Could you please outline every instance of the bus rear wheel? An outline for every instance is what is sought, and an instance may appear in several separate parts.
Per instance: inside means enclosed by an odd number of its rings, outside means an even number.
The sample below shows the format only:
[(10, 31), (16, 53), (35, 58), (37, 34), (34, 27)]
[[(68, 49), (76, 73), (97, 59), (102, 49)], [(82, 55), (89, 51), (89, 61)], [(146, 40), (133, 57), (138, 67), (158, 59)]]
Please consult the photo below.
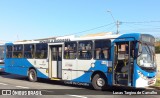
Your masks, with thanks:
[(30, 69), (28, 75), (28, 77), (29, 81), (34, 82), (38, 81), (37, 80), (37, 74), (35, 70), (34, 69)]
[(105, 77), (101, 74), (95, 74), (92, 79), (92, 85), (94, 89), (99, 90), (103, 90), (107, 88), (107, 80), (106, 82), (107, 78), (106, 80)]

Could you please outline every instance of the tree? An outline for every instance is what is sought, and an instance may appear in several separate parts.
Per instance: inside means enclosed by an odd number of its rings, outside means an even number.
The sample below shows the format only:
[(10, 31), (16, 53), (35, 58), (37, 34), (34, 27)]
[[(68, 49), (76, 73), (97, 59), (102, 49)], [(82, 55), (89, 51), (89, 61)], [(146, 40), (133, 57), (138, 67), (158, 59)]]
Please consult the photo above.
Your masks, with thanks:
[(155, 53), (160, 53), (160, 46), (155, 46)]

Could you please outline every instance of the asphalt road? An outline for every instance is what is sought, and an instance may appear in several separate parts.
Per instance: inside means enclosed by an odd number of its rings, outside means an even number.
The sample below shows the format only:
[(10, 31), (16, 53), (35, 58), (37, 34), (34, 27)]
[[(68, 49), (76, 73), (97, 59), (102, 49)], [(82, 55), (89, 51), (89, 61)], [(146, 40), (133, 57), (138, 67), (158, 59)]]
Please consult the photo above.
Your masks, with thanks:
[[(12, 74), (0, 73), (0, 88), (1, 90), (0, 94), (3, 92), (1, 91), (4, 90), (12, 90), (11, 92), (15, 95), (1, 95), (0, 96), (0, 98), (22, 98), (20, 97), (27, 98), (31, 97), (38, 98), (54, 98), (52, 97), (59, 98), (99, 98), (129, 98), (144, 98), (148, 97), (153, 98), (159, 98), (160, 96), (160, 95), (158, 95), (118, 95), (112, 94), (117, 92), (117, 90), (118, 89), (118, 92), (122, 92), (124, 93), (123, 89), (119, 88), (121, 87), (117, 88), (114, 89), (116, 90), (114, 93), (113, 90), (101, 91), (91, 90), (89, 86), (68, 85), (67, 86), (64, 82), (60, 82), (43, 79), (39, 79), (39, 81), (37, 82), (29, 82), (27, 78), (23, 76), (13, 75)], [(38, 93), (36, 94), (50, 94), (48, 95), (36, 95), (32, 96), (24, 95), (17, 95), (16, 91), (17, 92), (19, 91), (23, 92), (34, 91), (36, 90)], [(138, 92), (136, 91), (143, 92), (147, 92), (147, 90), (142, 89), (132, 90), (132, 89), (126, 92)], [(160, 90), (155, 92), (157, 92), (160, 94)], [(154, 92), (156, 90), (153, 89)], [(152, 89), (150, 90), (151, 92), (152, 90)], [(22, 94), (21, 92), (20, 94)], [(14, 89), (14, 92), (13, 90)]]

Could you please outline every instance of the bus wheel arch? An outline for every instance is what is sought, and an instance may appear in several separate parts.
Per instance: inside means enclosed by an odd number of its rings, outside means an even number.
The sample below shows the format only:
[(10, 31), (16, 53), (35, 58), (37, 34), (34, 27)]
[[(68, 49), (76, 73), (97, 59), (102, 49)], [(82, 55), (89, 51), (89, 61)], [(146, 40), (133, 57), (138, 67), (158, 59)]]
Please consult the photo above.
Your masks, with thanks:
[(91, 79), (91, 83), (93, 88), (97, 90), (103, 90), (107, 88), (108, 84), (108, 80), (104, 73), (100, 71), (96, 71), (92, 74)]
[(29, 68), (28, 73), (28, 77), (29, 81), (34, 82), (38, 81), (37, 80), (37, 72), (35, 68), (34, 67), (30, 67), (32, 68)]

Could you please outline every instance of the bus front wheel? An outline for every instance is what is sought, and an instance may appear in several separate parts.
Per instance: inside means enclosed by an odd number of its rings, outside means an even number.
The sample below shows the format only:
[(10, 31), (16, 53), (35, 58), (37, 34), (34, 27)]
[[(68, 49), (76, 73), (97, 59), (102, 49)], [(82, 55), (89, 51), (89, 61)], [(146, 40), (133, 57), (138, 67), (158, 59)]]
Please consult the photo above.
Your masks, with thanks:
[(105, 77), (101, 74), (95, 74), (92, 79), (92, 85), (94, 89), (98, 90), (102, 90), (106, 89), (107, 85), (107, 80), (106, 82), (107, 78), (106, 80)]
[(30, 69), (28, 75), (28, 77), (31, 82), (33, 82), (37, 81), (37, 74), (35, 70), (34, 69)]

